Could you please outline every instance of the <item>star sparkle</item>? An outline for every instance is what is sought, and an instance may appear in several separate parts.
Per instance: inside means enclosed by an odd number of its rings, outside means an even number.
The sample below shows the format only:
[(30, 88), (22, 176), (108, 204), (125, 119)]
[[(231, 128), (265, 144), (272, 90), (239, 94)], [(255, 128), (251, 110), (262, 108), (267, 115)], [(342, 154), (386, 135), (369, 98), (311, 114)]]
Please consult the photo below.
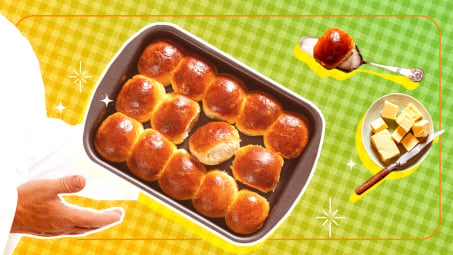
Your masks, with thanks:
[(352, 160), (351, 158), (350, 160), (347, 164), (350, 168), (351, 169), (357, 164), (353, 161)]
[(55, 108), (59, 111), (60, 115), (62, 113), (65, 108), (66, 110), (66, 107), (62, 104), (61, 100), (58, 106), (55, 106)]
[(107, 107), (110, 102), (112, 102), (114, 101), (107, 96), (109, 95), (106, 95), (104, 99), (100, 100), (100, 101), (104, 103), (106, 107)]
[(79, 92), (82, 92), (82, 86), (88, 81), (86, 80), (92, 78), (92, 76), (88, 74), (88, 72), (82, 68), (82, 61), (80, 61), (79, 64), (79, 69), (72, 72), (75, 74), (67, 76), (72, 79), (73, 79), (73, 82), (79, 86)]
[(333, 211), (332, 206), (332, 202), (330, 197), (329, 200), (329, 208), (327, 212), (324, 208), (322, 211), (323, 215), (314, 217), (317, 219), (321, 219), (324, 220), (322, 224), (322, 226), (326, 225), (326, 223), (329, 227), (329, 238), (333, 237), (332, 236), (332, 225), (336, 225), (337, 226), (339, 225), (337, 221), (337, 220), (341, 219), (345, 219), (345, 217), (336, 214), (340, 211), (338, 209)]

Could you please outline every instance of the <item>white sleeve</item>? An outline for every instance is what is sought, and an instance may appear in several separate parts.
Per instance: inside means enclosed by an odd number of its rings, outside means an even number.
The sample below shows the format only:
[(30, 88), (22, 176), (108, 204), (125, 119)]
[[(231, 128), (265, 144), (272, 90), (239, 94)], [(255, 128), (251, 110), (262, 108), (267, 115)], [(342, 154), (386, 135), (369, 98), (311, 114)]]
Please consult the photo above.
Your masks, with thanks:
[[(47, 117), (45, 103), (44, 86), (38, 60), (28, 40), (19, 32), (17, 28), (0, 15), (0, 73), (0, 113), (2, 125), (11, 130), (4, 133), (0, 127), (0, 141), (3, 135), (9, 140), (8, 146), (14, 149), (5, 154), (0, 152), (0, 162), (4, 161), (3, 157), (10, 159), (15, 169), (20, 175), (20, 182), (38, 178), (57, 178), (72, 174), (82, 174), (87, 180), (87, 186), (80, 194), (91, 198), (113, 200), (123, 200), (136, 199), (138, 195), (138, 189), (113, 174), (98, 166), (88, 158), (83, 148), (82, 139), (83, 129), (82, 125), (71, 126), (59, 119), (52, 119)], [(6, 114), (8, 122), (4, 122)], [(3, 144), (0, 142), (0, 150)]]
[[(17, 185), (30, 178), (54, 178), (73, 173), (83, 174), (87, 179), (87, 186), (83, 194), (102, 198), (135, 199), (138, 193), (137, 189), (118, 180), (107, 174), (105, 170), (94, 169), (86, 164), (77, 164), (74, 149), (77, 155), (82, 155), (81, 126), (70, 126), (60, 120), (47, 118), (45, 102), (44, 86), (38, 60), (29, 42), (16, 27), (0, 14), (0, 114), (1, 118), (0, 133), (0, 248), (0, 255), (4, 250), (13, 221), (17, 202)], [(124, 185), (124, 189), (117, 188)]]
[(0, 181), (2, 195), (0, 198), (1, 207), (0, 212), (0, 254), (3, 254), (4, 249), (5, 249), (8, 238), (14, 217), (17, 203), (17, 191), (14, 183), (9, 180), (2, 175), (0, 178), (2, 178)]
[(17, 186), (20, 182), (19, 178), (19, 174), (25, 171), (26, 167), (24, 160), (25, 136), (24, 132), (34, 118), (40, 116), (45, 115), (45, 99), (41, 76), (36, 80), (36, 75), (26, 72), (30, 70), (38, 68), (37, 72), (39, 73), (39, 64), (28, 41), (22, 35), (13, 24), (10, 23), (7, 19), (0, 15), (0, 114), (1, 118), (0, 135), (0, 205), (0, 254), (4, 252), (14, 217), (17, 204)]

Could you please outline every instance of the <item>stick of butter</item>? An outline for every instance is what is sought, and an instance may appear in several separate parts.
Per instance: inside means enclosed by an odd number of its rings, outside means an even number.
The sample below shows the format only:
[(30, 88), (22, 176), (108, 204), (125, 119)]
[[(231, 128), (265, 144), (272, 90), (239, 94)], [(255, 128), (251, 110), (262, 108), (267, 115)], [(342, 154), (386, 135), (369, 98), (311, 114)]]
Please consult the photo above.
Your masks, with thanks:
[(391, 159), (401, 154), (397, 146), (393, 140), (391, 136), (391, 135), (387, 129), (385, 129), (371, 136), (371, 141), (373, 145), (377, 151), (381, 159), (381, 161), (386, 162)]

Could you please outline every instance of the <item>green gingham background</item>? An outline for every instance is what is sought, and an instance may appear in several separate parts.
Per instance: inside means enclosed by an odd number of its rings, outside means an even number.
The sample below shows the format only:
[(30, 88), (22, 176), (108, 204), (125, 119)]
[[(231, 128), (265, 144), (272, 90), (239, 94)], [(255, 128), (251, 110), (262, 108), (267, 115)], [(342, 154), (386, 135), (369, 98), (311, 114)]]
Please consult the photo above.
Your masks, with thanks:
[[(452, 3), (433, 4), (428, 1), (415, 1), (402, 4), (391, 1), (301, 1), (297, 3), (281, 1), (266, 3), (259, 1), (234, 1), (210, 5), (209, 1), (199, 0), (192, 3), (184, 1), (155, 1), (141, 4), (121, 1), (55, 3), (46, 1), (34, 1), (27, 4), (9, 0), (0, 7), (0, 11), (12, 21), (20, 22), (17, 27), (31, 40), (41, 62), (45, 82), (49, 84), (46, 93), (49, 113), (72, 124), (81, 122), (87, 102), (107, 64), (124, 42), (141, 28), (153, 22), (171, 22), (180, 26), (261, 73), (308, 99), (320, 108), (326, 120), (326, 129), (323, 148), (314, 176), (300, 201), (287, 219), (255, 253), (264, 254), (373, 254), (377, 253), (396, 254), (445, 254), (452, 251), (451, 184), (453, 180), (452, 163), (447, 158), (453, 151), (449, 126), (452, 122), (452, 89), (448, 81), (453, 79), (449, 66), (452, 57), (451, 17)], [(442, 161), (439, 163), (439, 147), (437, 143), (419, 169), (403, 179), (387, 181), (355, 204), (348, 201), (354, 189), (372, 175), (359, 160), (355, 146), (355, 132), (360, 119), (373, 101), (387, 93), (402, 92), (413, 96), (423, 103), (430, 113), (436, 129), (440, 126), (448, 131), (441, 138)], [(397, 84), (367, 73), (359, 73), (344, 81), (318, 77), (303, 63), (294, 57), (293, 49), (301, 37), (307, 35), (320, 35), (331, 26), (340, 27), (352, 35), (366, 60), (397, 66), (421, 66), (426, 73), (426, 78), (416, 90), (407, 90)], [(146, 243), (135, 248), (135, 252), (152, 251), (154, 246), (169, 253), (188, 254), (204, 252), (219, 253), (223, 251), (205, 241), (177, 242), (163, 241)], [(78, 69), (80, 60), (92, 76), (80, 91), (68, 77), (74, 69)], [(329, 210), (329, 201), (339, 217), (330, 235), (328, 225), (316, 217)], [(155, 218), (148, 220), (169, 231), (163, 235), (172, 236), (172, 222)], [(426, 16), (295, 16), (293, 15), (337, 15), (414, 14)], [(441, 90), (439, 95), (439, 34), (441, 34), (442, 55)], [(441, 162), (441, 220), (439, 216), (439, 166)], [(103, 242), (92, 242), (92, 249), (102, 251)], [(68, 107), (61, 113), (54, 109), (61, 101)], [(187, 14), (206, 15), (259, 15), (253, 16), (186, 16)], [(61, 16), (62, 15), (137, 15), (133, 16)], [(346, 164), (350, 161), (356, 162), (352, 169)], [(58, 16), (26, 16), (50, 14)], [(370, 70), (381, 71), (372, 67), (363, 67)], [(284, 16), (258, 16), (263, 14)]]

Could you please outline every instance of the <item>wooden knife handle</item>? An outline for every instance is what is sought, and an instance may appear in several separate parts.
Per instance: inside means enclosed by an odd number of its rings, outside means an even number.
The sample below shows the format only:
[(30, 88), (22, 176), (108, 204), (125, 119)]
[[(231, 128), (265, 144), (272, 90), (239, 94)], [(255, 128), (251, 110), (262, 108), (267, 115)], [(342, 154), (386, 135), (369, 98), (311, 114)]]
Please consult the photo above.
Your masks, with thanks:
[(355, 189), (355, 193), (358, 195), (360, 195), (374, 185), (381, 180), (391, 172), (392, 171), (388, 168), (384, 168), (379, 172), (365, 182), (357, 188)]

